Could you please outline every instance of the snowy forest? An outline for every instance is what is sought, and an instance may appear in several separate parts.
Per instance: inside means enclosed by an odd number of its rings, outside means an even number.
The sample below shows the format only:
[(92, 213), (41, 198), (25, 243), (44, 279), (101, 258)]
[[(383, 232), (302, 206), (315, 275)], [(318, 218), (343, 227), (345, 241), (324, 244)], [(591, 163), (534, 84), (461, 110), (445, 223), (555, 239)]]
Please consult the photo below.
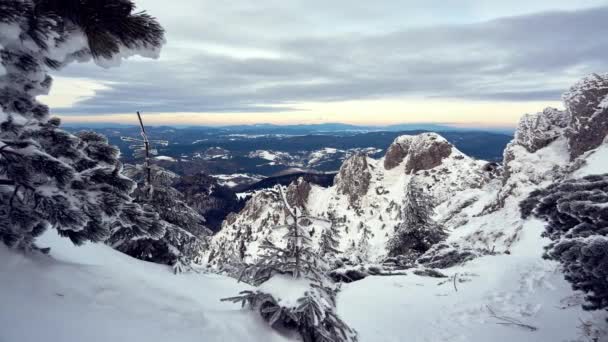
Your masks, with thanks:
[(590, 74), (563, 91), (563, 109), (550, 108), (522, 117), (500, 163), (469, 157), (435, 131), (398, 136), (379, 159), (360, 151), (346, 158), (329, 187), (299, 178), (286, 186), (278, 184), (251, 191), (239, 208), (222, 219), (218, 233), (209, 228), (207, 213), (219, 206), (209, 195), (221, 188), (200, 175), (189, 178), (166, 168), (155, 157), (157, 148), (172, 143), (149, 134), (146, 112), (131, 113), (137, 119), (140, 138), (123, 137), (134, 154), (126, 164), (119, 150), (97, 131), (68, 131), (52, 110), (38, 99), (53, 88), (53, 78), (78, 63), (118, 69), (127, 58), (158, 59), (168, 38), (161, 22), (128, 0), (0, 0), (0, 295), (0, 342), (54, 341), (296, 341), (313, 342), (398, 341), (608, 341), (608, 74)]

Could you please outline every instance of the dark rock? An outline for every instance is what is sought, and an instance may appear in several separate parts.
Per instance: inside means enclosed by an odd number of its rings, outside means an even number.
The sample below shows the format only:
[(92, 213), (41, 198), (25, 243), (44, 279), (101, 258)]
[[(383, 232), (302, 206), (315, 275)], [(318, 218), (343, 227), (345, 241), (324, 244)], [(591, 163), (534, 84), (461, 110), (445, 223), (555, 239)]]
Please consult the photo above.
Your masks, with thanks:
[(363, 270), (351, 269), (339, 269), (328, 272), (328, 276), (335, 282), (349, 283), (360, 280), (365, 278), (370, 275)]
[(451, 155), (452, 151), (452, 146), (449, 142), (438, 135), (433, 133), (423, 133), (425, 134), (418, 135), (410, 147), (409, 155), (405, 167), (405, 173), (414, 173), (418, 171), (431, 169), (440, 165), (444, 159)]
[(538, 113), (534, 114), (526, 114), (520, 119), (514, 140), (516, 144), (524, 146), (528, 152), (533, 153), (545, 147), (562, 135), (570, 123), (570, 116), (568, 112), (549, 107)]
[(392, 169), (398, 166), (402, 162), (409, 152), (410, 140), (408, 139), (404, 139), (400, 137), (398, 138), (391, 144), (386, 153), (384, 161), (384, 169), (388, 170)]
[[(441, 165), (443, 159), (449, 157), (452, 152), (452, 146), (449, 142), (439, 135), (435, 133), (422, 133), (415, 136), (401, 136), (396, 139), (387, 150), (384, 161), (384, 168), (388, 170), (392, 169), (401, 164), (404, 160), (406, 161), (405, 168), (405, 173), (414, 173), (424, 170), (429, 170), (437, 166)], [(465, 158), (462, 155), (457, 157)]]
[(351, 205), (358, 207), (359, 199), (365, 195), (368, 192), (371, 179), (371, 175), (366, 155), (361, 153), (358, 153), (353, 156), (344, 162), (337, 176), (335, 181), (337, 192), (347, 196)]
[(296, 207), (302, 208), (306, 208), (306, 206), (311, 189), (311, 185), (302, 178), (299, 178), (288, 186), (286, 193), (286, 197), (289, 204)]
[(413, 273), (419, 276), (431, 277), (436, 278), (447, 278), (448, 276), (434, 269), (430, 269), (426, 268), (424, 269), (418, 269), (413, 271)]
[(443, 269), (462, 264), (466, 262), (474, 259), (482, 255), (489, 254), (482, 251), (476, 250), (469, 248), (461, 248), (455, 245), (441, 244), (437, 244), (417, 260), (419, 264), (423, 265), (430, 268), (436, 268)]
[(588, 151), (598, 147), (604, 140), (608, 134), (608, 74), (599, 75), (595, 74), (585, 78), (572, 87), (563, 97), (566, 106), (571, 115), (570, 129), (566, 132), (569, 140), (570, 154), (572, 160)]
[(391, 270), (400, 270), (407, 269), (411, 268), (415, 266), (416, 260), (421, 254), (411, 251), (404, 255), (400, 255), (392, 257), (388, 257), (383, 260), (382, 263), (383, 268)]

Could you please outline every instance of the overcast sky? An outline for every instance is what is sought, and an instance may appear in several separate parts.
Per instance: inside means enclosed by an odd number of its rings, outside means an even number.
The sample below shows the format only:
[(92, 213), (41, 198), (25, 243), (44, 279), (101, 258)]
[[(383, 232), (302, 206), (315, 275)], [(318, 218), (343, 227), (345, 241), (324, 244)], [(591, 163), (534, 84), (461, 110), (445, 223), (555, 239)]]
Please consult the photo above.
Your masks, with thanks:
[(167, 32), (167, 42), (159, 60), (130, 59), (117, 68), (103, 69), (91, 63), (71, 65), (53, 75), (56, 79), (51, 95), (41, 99), (66, 121), (133, 122), (135, 110), (145, 111), (148, 122), (158, 124), (195, 124), (344, 122), (363, 124), (380, 124), (414, 122), (436, 122), (475, 125), (513, 125), (522, 114), (539, 111), (548, 106), (561, 106), (560, 95), (576, 80), (590, 72), (608, 72), (608, 0), (522, 0), (500, 1), (476, 0), (386, 0), (364, 1), (342, 0), (241, 0), (219, 1), (195, 0), (136, 0), (138, 7), (157, 17)]

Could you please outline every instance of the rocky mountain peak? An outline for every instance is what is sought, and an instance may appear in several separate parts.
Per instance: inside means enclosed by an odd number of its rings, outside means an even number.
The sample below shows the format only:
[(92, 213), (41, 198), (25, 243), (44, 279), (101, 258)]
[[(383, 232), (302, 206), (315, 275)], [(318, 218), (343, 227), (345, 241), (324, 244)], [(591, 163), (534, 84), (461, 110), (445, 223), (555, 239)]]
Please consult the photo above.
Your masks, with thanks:
[(515, 135), (514, 142), (526, 148), (529, 152), (533, 153), (545, 147), (550, 143), (562, 135), (569, 124), (571, 119), (569, 112), (549, 107), (540, 112), (535, 114), (525, 114), (520, 120)]
[(356, 206), (360, 198), (364, 196), (368, 192), (371, 178), (371, 174), (366, 155), (362, 153), (357, 153), (345, 161), (341, 167), (335, 179), (335, 183), (336, 189), (339, 194), (343, 194), (347, 196), (351, 205)]
[(384, 167), (388, 170), (392, 169), (399, 165), (405, 161), (405, 172), (408, 174), (431, 169), (440, 165), (444, 159), (451, 155), (453, 147), (447, 140), (438, 134), (434, 133), (423, 133), (415, 136), (407, 135), (398, 137), (388, 149), (384, 161)]
[(601, 145), (608, 133), (608, 74), (592, 74), (575, 84), (568, 92), (563, 95), (563, 100), (567, 109), (571, 115), (570, 128), (567, 133), (570, 150), (570, 156), (572, 160), (588, 151)]

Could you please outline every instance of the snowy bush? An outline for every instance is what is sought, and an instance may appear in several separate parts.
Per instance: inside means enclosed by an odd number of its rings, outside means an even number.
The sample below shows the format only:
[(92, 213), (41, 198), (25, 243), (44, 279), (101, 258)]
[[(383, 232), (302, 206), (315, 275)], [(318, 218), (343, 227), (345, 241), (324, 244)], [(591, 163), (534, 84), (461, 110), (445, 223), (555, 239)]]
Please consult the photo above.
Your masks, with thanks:
[(35, 100), (36, 96), (48, 93), (53, 79), (46, 73), (50, 69), (58, 69), (75, 60), (84, 61), (92, 58), (100, 62), (130, 54), (148, 51), (157, 53), (163, 42), (163, 30), (153, 18), (144, 13), (133, 14), (134, 6), (131, 1), (121, 0), (107, 1), (53, 0), (4, 0), (0, 4), (0, 212), (4, 218), (0, 222), (0, 238), (8, 245), (26, 249), (35, 248), (34, 239), (48, 228), (54, 228), (77, 244), (87, 241), (104, 241), (115, 231), (121, 229), (131, 230), (135, 234), (158, 238), (165, 233), (155, 213), (146, 213), (139, 205), (132, 203), (130, 196), (134, 183), (121, 174), (122, 167), (118, 161), (119, 151), (108, 144), (105, 138), (89, 131), (74, 135), (59, 129), (59, 119), (49, 118), (49, 108)]
[(305, 342), (346, 342), (357, 341), (356, 332), (349, 327), (337, 316), (335, 299), (337, 290), (334, 285), (324, 273), (324, 264), (310, 245), (311, 240), (299, 221), (307, 217), (297, 214), (297, 209), (291, 207), (281, 188), (279, 188), (283, 205), (288, 214), (288, 224), (283, 227), (275, 227), (275, 229), (286, 228), (287, 232), (284, 237), (286, 241), (285, 248), (266, 239), (262, 244), (263, 253), (256, 264), (244, 269), (240, 279), (258, 286), (258, 291), (243, 291), (239, 296), (222, 299), (226, 301), (240, 302), (244, 306), (256, 311), (274, 328), (280, 330), (297, 331)]
[(545, 258), (559, 261), (563, 266), (565, 277), (572, 285), (574, 289), (584, 291), (587, 295), (587, 304), (583, 307), (589, 310), (608, 309), (608, 174), (588, 176), (580, 179), (571, 179), (553, 184), (545, 189), (534, 191), (529, 198), (521, 203), (521, 212), (524, 217), (534, 216), (543, 219), (548, 222), (543, 235), (551, 239), (551, 243), (546, 247)]

